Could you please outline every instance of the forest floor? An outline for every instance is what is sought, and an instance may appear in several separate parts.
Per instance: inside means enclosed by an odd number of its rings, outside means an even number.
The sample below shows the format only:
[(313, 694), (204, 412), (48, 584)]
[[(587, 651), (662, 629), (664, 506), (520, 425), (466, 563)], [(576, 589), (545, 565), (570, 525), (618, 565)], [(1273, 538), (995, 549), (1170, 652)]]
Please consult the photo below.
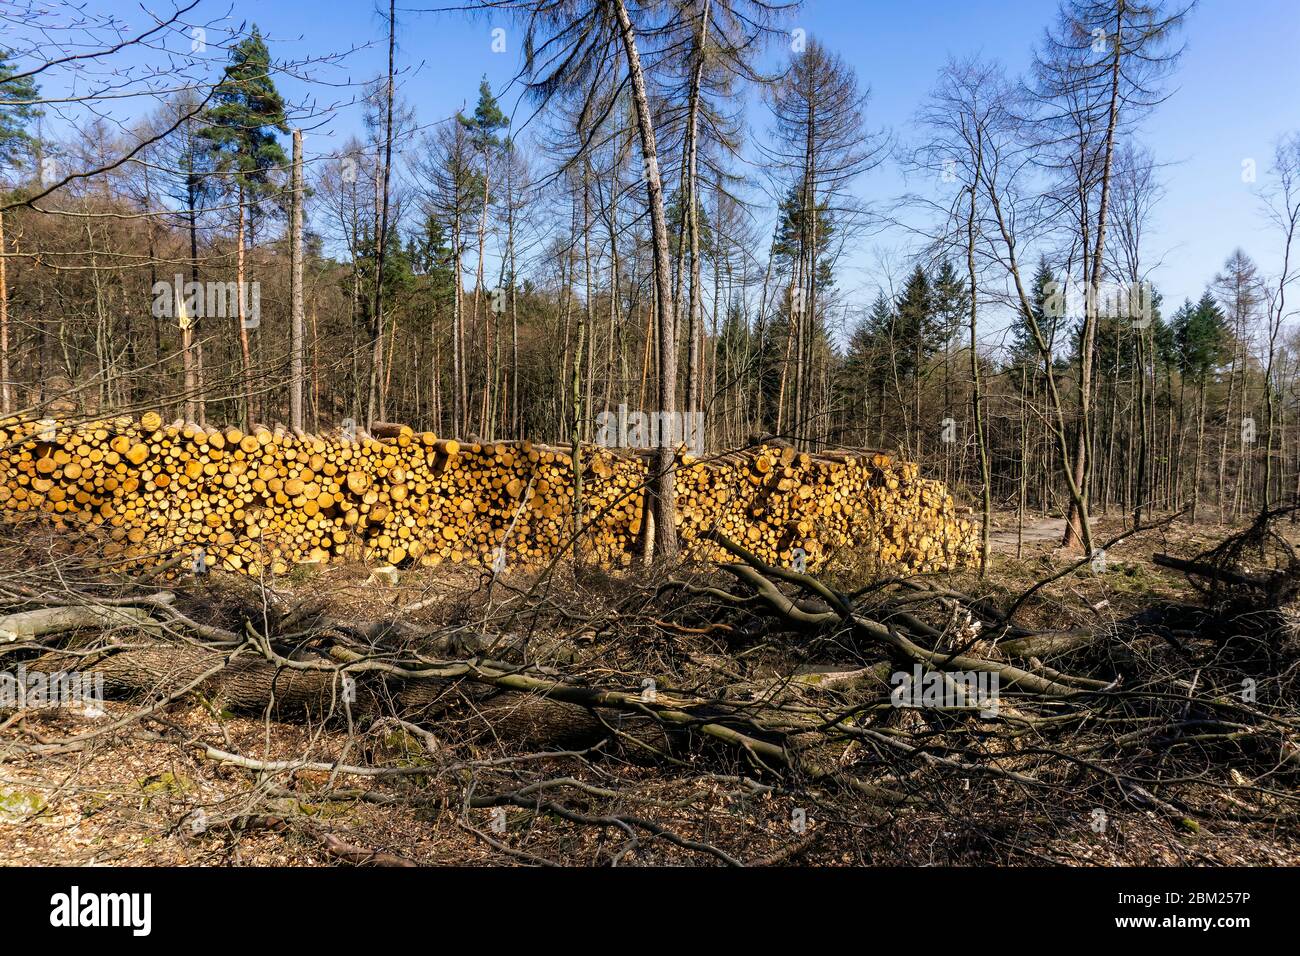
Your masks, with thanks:
[[(485, 772), (475, 758), (497, 765), (513, 759), (476, 744), (460, 762), (437, 758), (442, 728), (432, 722), (427, 740), (384, 726), (361, 727), (229, 712), (195, 692), (166, 704), (142, 721), (130, 719), (140, 702), (110, 700), (99, 717), (61, 708), (0, 715), (0, 865), (337, 865), (340, 861), (371, 862), (370, 852), (421, 865), (504, 865), (550, 861), (574, 864), (607, 862), (624, 836), (617, 827), (584, 825), (561, 815), (469, 806), (444, 786)], [(892, 809), (885, 816), (855, 817), (852, 807), (830, 798), (807, 810), (807, 794), (751, 778), (742, 763), (713, 755), (710, 767), (673, 769), (616, 757), (620, 791), (612, 806), (746, 863), (822, 865), (938, 864), (1225, 865), (1300, 865), (1300, 829), (1226, 819), (1201, 826), (1136, 803), (1126, 812), (1099, 814), (1020, 801), (1003, 816), (968, 780), (956, 781), (934, 806)], [(1181, 574), (1154, 565), (1151, 554), (1198, 555), (1232, 530), (1212, 524), (1182, 522), (1129, 537), (1108, 553), (1104, 570), (1084, 568), (1043, 588), (1026, 608), (1027, 619), (1045, 626), (1085, 626), (1116, 622), (1156, 605), (1195, 603), (1201, 599)], [(468, 568), (406, 573), (395, 585), (378, 584), (364, 567), (339, 565), (294, 573), (274, 585), (282, 599), (311, 597), (335, 620), (369, 620), (423, 603), (411, 616), (434, 625), (467, 621), (464, 610), (482, 589), (483, 576)], [(1005, 601), (1078, 557), (1059, 550), (1060, 518), (1036, 518), (1024, 528), (1022, 557), (1016, 559), (1016, 514), (996, 516), (994, 567), (983, 582), (971, 571), (945, 578), (947, 585)], [(374, 786), (364, 778), (312, 768), (258, 772), (208, 758), (204, 745), (263, 761), (312, 761), (404, 769), (401, 776)], [(546, 774), (598, 789), (609, 775), (590, 753), (555, 747), (517, 758), (546, 765)], [(717, 862), (680, 841), (644, 838), (615, 855), (620, 866)], [(192, 600), (220, 617), (224, 591), (246, 589), (246, 583), (213, 577)], [(824, 576), (841, 587), (862, 577), (851, 556), (843, 555)], [(1119, 518), (1102, 516), (1097, 521), (1096, 539), (1106, 540), (1123, 530)], [(735, 667), (735, 659), (698, 654), (710, 667)], [(344, 784), (371, 794), (368, 799), (339, 798)], [(1226, 798), (1257, 810), (1266, 800)], [(835, 662), (806, 660), (809, 669)]]
[[(1066, 522), (1064, 518), (1047, 517), (1030, 517), (1020, 524), (1016, 515), (1011, 515), (1011, 527), (1006, 527), (1004, 523), (995, 523), (990, 532), (990, 542), (992, 549), (1002, 554), (1014, 554), (1025, 545), (1036, 545), (1061, 541), (1064, 533)], [(1005, 523), (1006, 516), (999, 516)]]

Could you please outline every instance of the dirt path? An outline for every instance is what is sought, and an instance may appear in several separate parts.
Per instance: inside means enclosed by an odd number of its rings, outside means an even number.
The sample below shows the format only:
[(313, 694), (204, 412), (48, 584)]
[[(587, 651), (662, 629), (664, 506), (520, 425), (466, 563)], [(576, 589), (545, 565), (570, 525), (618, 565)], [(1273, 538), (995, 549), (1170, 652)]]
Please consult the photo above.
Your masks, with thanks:
[[(1022, 540), (1026, 546), (1048, 543), (1053, 547), (1063, 539), (1066, 522), (1064, 518), (1037, 518), (1026, 520), (1022, 534)], [(1015, 554), (1017, 543), (1017, 530), (1013, 521), (1010, 526), (993, 529), (990, 534), (990, 544), (992, 549), (1002, 553)]]

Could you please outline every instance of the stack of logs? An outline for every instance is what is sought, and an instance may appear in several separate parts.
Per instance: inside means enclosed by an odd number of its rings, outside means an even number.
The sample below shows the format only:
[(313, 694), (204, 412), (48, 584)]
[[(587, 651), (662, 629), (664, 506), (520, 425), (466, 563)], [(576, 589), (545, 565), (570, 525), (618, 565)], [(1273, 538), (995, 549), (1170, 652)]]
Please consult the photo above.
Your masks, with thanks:
[[(215, 429), (178, 421), (168, 425), (154, 412), (137, 420), (125, 417), (81, 423), (9, 419), (0, 423), (0, 514), (47, 513), (61, 527), (91, 531), (80, 539), (116, 564), (157, 563), (182, 553), (235, 572), (284, 574), (295, 564), (357, 559), (402, 566), (474, 561), (496, 566), (536, 563), (572, 546), (574, 481), (569, 451), (529, 443), (461, 443), (399, 425), (375, 423), (368, 432), (310, 435), (273, 427)], [(677, 478), (679, 535), (685, 547), (713, 557), (715, 545), (696, 540), (714, 528), (769, 561), (815, 567), (831, 552), (846, 546), (869, 549), (880, 563), (906, 572), (947, 569), (970, 563), (976, 550), (970, 521), (959, 518), (944, 486), (919, 477), (917, 466), (861, 450), (808, 455), (783, 446), (766, 446), (702, 459), (679, 452)], [(628, 565), (641, 550), (646, 454), (583, 446), (580, 550), (609, 565)]]

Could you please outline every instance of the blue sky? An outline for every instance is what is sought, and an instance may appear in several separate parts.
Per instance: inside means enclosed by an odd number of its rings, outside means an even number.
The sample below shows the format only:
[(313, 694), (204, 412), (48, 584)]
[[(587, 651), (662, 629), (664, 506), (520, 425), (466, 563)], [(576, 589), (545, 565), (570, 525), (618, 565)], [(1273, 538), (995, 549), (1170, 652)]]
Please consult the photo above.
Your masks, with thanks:
[[(1279, 267), (1278, 243), (1269, 235), (1259, 212), (1258, 190), (1266, 185), (1273, 144), (1284, 132), (1300, 129), (1300, 3), (1295, 0), (1201, 0), (1185, 29), (1186, 53), (1172, 81), (1172, 96), (1144, 124), (1140, 138), (1167, 167), (1162, 171), (1167, 193), (1157, 210), (1147, 258), (1164, 260), (1154, 277), (1171, 308), (1185, 297), (1196, 297), (1235, 246), (1242, 245), (1267, 272)], [(909, 137), (912, 121), (947, 57), (977, 54), (1000, 61), (1013, 76), (1029, 67), (1033, 46), (1055, 14), (1055, 0), (810, 0), (791, 22), (839, 53), (872, 91), (867, 123)], [(516, 94), (505, 89), (518, 67), (517, 35), (509, 19), (423, 12), (399, 5), (399, 67), (403, 69), (402, 96), (416, 107), (419, 121), (426, 124), (473, 103), (483, 73), (503, 95), (503, 107), (513, 113)], [(267, 36), (276, 58), (301, 58), (367, 43), (341, 65), (318, 70), (318, 78), (332, 82), (366, 80), (383, 71), (386, 62), (385, 21), (372, 0), (321, 0), (308, 4), (232, 0), (231, 19), (255, 21)], [(857, 248), (841, 277), (840, 286), (864, 304), (882, 279), (873, 265), (879, 247), (905, 253), (907, 235), (886, 233)], [(341, 111), (309, 138), (308, 153), (329, 153), (360, 125), (356, 108)], [(909, 186), (891, 160), (862, 179), (856, 189), (866, 199), (885, 202)], [(286, 78), (280, 86), (292, 100), (313, 96), (323, 105), (351, 96), (347, 87), (313, 87)], [(138, 5), (112, 0), (95, 8), (115, 10), (130, 23), (142, 22)], [(492, 28), (506, 27), (506, 54), (492, 52)], [(1242, 162), (1256, 160), (1259, 180), (1253, 185), (1242, 182)], [(761, 130), (766, 121), (761, 106), (750, 104), (749, 129)], [(206, 2), (200, 7), (210, 18), (222, 15), (227, 7)]]

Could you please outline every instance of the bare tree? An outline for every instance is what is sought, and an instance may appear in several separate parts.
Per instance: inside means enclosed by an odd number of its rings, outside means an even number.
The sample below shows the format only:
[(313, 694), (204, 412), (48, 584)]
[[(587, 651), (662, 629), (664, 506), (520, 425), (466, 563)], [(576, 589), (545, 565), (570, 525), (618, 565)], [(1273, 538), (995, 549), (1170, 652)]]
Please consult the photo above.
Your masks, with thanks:
[(383, 158), (380, 175), (382, 183), (375, 240), (375, 273), (373, 299), (374, 340), (372, 354), (372, 373), (368, 414), (371, 419), (384, 419), (387, 415), (387, 380), (384, 374), (384, 341), (383, 296), (384, 267), (389, 228), (390, 181), (392, 162), (395, 67), (395, 0), (390, 0), (388, 18), (388, 63), (384, 99), (385, 116), (383, 146)]
[(1091, 430), (1098, 291), (1102, 281), (1116, 139), (1118, 132), (1164, 98), (1157, 84), (1172, 67), (1181, 51), (1167, 48), (1186, 17), (1186, 6), (1169, 12), (1166, 3), (1140, 0), (1068, 0), (1062, 5), (1055, 30), (1047, 33), (1036, 63), (1036, 93), (1045, 110), (1039, 122), (1045, 133), (1044, 148), (1066, 180), (1061, 202), (1077, 224), (1083, 286), (1094, 293), (1086, 296), (1079, 352), (1078, 411), (1072, 467), (1079, 494), (1072, 499), (1063, 544), (1091, 549), (1088, 512)]
[(1265, 392), (1267, 412), (1265, 474), (1263, 493), (1263, 509), (1267, 510), (1272, 499), (1272, 482), (1274, 471), (1273, 451), (1275, 438), (1275, 364), (1278, 342), (1284, 322), (1297, 311), (1287, 304), (1288, 288), (1300, 278), (1300, 264), (1294, 261), (1296, 257), (1294, 248), (1300, 223), (1300, 131), (1286, 136), (1276, 147), (1273, 167), (1276, 183), (1266, 199), (1266, 216), (1279, 233), (1282, 249), (1281, 265), (1268, 293), (1268, 348), (1266, 362)]
[(784, 201), (782, 214), (792, 266), (789, 282), (789, 361), (781, 373), (784, 384), (787, 370), (793, 373), (791, 423), (794, 436), (805, 442), (812, 437), (814, 383), (812, 377), (814, 349), (825, 330), (819, 299), (826, 275), (829, 240), (824, 232), (833, 227), (842, 234), (849, 232), (860, 210), (847, 191), (851, 181), (880, 160), (880, 143), (865, 132), (863, 115), (867, 94), (860, 90), (852, 69), (815, 39), (809, 38), (804, 47), (793, 54), (790, 69), (772, 89), (769, 98), (775, 121), (775, 137), (762, 151), (788, 179), (779, 187)]

